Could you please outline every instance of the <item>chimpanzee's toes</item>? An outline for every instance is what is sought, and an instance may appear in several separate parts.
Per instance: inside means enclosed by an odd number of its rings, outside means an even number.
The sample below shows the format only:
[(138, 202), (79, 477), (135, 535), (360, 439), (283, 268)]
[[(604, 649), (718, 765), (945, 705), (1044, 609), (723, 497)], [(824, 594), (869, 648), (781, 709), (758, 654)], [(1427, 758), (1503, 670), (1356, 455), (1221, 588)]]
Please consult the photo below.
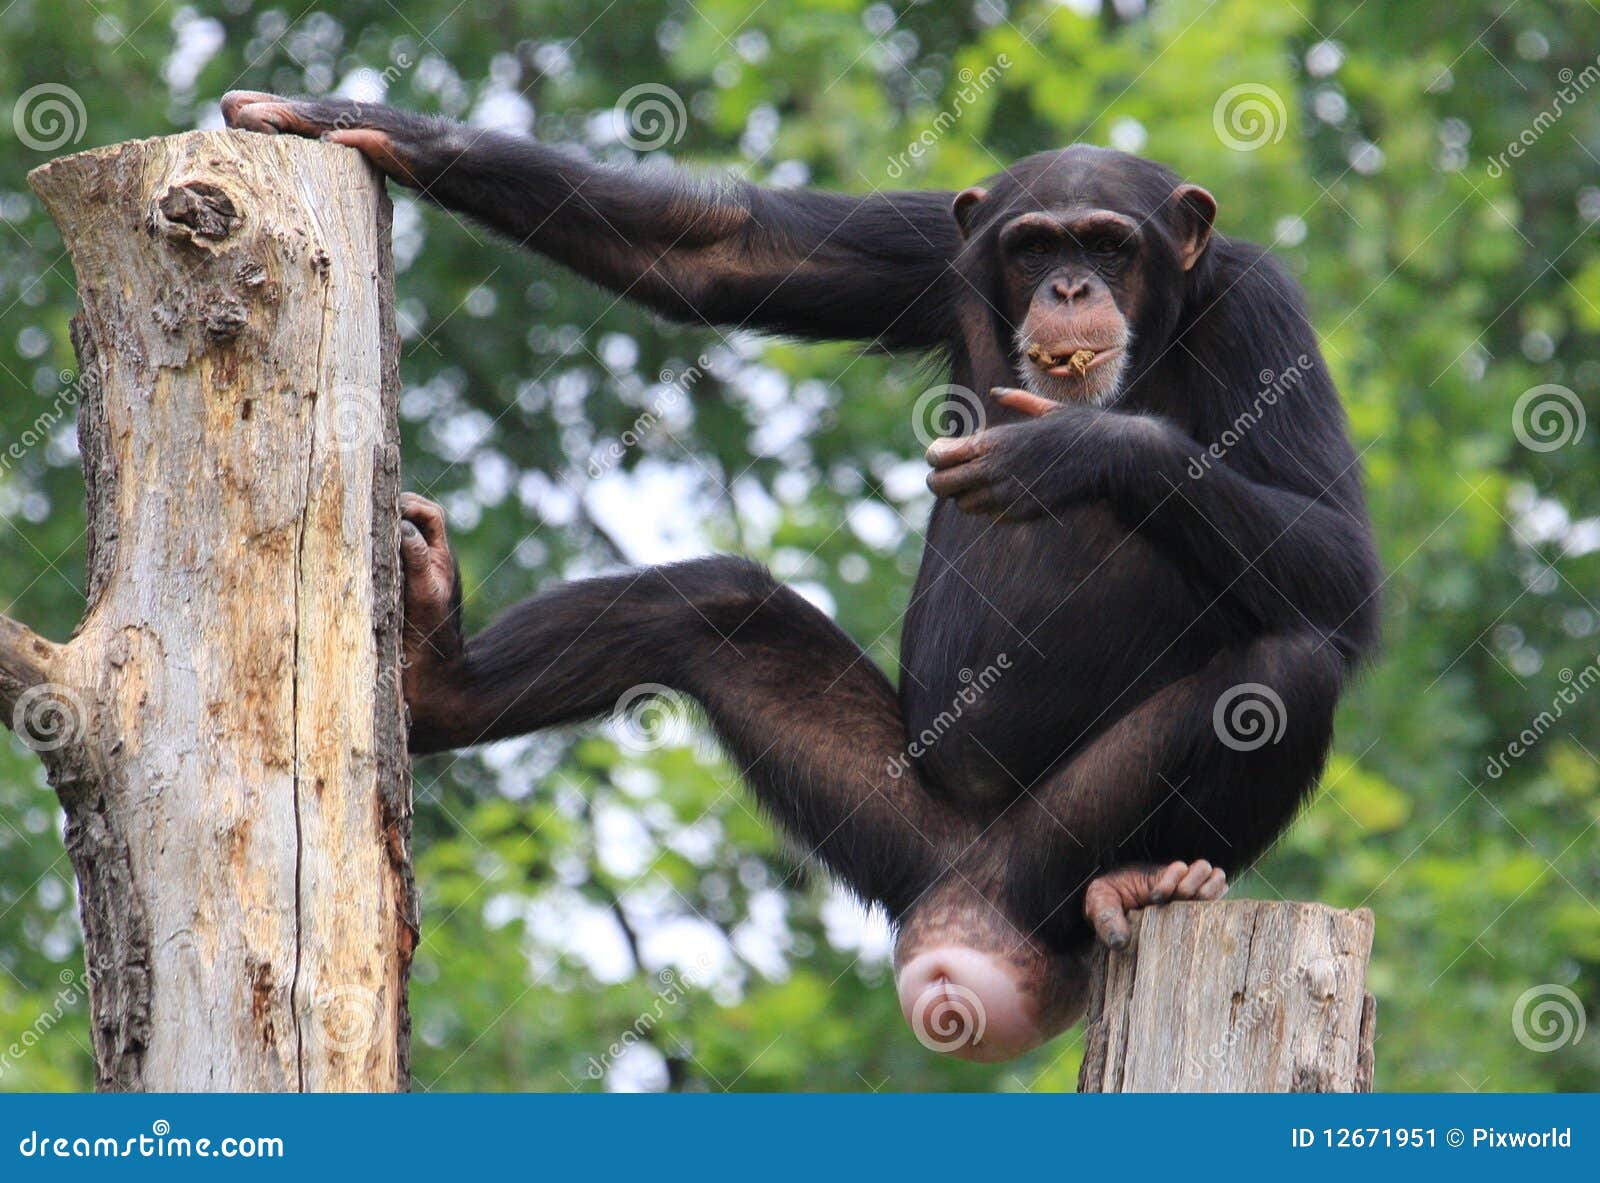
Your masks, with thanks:
[(1214, 869), (1207, 860), (1201, 859), (1190, 864), (1179, 885), (1175, 898), (1185, 900), (1191, 900), (1197, 898), (1199, 892), (1209, 879)]
[(1155, 873), (1148, 892), (1148, 902), (1154, 904), (1164, 903), (1173, 898), (1188, 870), (1188, 864), (1181, 861), (1174, 861)]
[(455, 583), (455, 561), (449, 549), (443, 509), (439, 506), (415, 493), (401, 493), (400, 554), (406, 577), (405, 602), (407, 617), (412, 623), (443, 620), (448, 614)]
[(419, 531), (430, 547), (447, 547), (444, 510), (439, 505), (415, 493), (402, 492), (399, 501), (400, 512), (404, 521), (411, 524)]
[(403, 563), (408, 572), (419, 572), (426, 567), (429, 557), (429, 547), (426, 539), (418, 527), (410, 520), (402, 520), (400, 528), (401, 532), (400, 552)]
[(1126, 946), (1130, 938), (1130, 929), (1126, 913), (1135, 906), (1108, 875), (1091, 882), (1085, 895), (1084, 912), (1098, 939), (1109, 948), (1120, 949)]
[(1196, 898), (1202, 900), (1215, 900), (1227, 895), (1228, 885), (1225, 872), (1220, 868), (1214, 868), (1209, 878), (1197, 891)]
[(1129, 942), (1130, 930), (1127, 913), (1140, 908), (1178, 900), (1213, 900), (1222, 898), (1228, 890), (1225, 871), (1202, 859), (1193, 862), (1175, 861), (1164, 866), (1132, 865), (1119, 868), (1091, 882), (1085, 894), (1084, 913), (1099, 939), (1110, 948), (1121, 949)]

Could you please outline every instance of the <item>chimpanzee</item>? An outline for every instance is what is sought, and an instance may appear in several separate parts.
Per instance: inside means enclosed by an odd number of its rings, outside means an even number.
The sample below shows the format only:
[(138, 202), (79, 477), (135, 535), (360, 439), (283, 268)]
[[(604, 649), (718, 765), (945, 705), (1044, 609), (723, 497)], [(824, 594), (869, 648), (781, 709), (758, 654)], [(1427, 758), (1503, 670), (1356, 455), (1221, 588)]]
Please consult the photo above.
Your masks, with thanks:
[(1026, 158), (978, 189), (848, 196), (698, 180), (668, 168), (607, 166), (522, 138), (357, 102), (233, 92), (223, 102), (231, 126), (325, 137), (357, 148), (394, 178), (670, 318), (817, 338), (863, 339), (890, 349), (942, 349), (982, 421), (928, 448), (935, 505), (903, 630), (899, 692), (824, 614), (749, 561), (721, 556), (556, 586), (513, 608), (478, 636), (462, 639), (457, 578), (438, 507), (409, 495), (402, 504), (412, 749), (425, 753), (604, 715), (637, 683), (659, 683), (696, 698), (757, 797), (783, 828), (860, 896), (881, 903), (897, 926), (896, 975), (903, 1008), (924, 1042), (972, 1059), (1001, 1060), (1036, 1046), (1082, 1013), (1088, 941), (1127, 942), (1127, 910), (1172, 899), (1214, 898), (1283, 831), (1317, 782), (1343, 683), (1376, 643), (1379, 570), (1345, 419), (1294, 282), (1263, 249), (1213, 232), (1214, 198), (1155, 162), (1082, 144)]

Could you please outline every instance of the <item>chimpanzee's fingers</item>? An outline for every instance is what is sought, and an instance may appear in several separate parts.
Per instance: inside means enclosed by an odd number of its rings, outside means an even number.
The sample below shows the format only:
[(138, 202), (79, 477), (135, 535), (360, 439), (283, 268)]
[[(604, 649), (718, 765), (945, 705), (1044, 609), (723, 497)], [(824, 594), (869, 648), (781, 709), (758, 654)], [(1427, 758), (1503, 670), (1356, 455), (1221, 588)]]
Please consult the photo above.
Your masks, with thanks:
[(990, 478), (981, 462), (973, 461), (949, 467), (937, 468), (930, 472), (926, 479), (927, 486), (937, 497), (946, 498), (956, 497), (988, 485)]
[(417, 182), (408, 165), (397, 152), (393, 140), (387, 132), (371, 129), (334, 130), (322, 136), (325, 140), (352, 147), (359, 151), (386, 174), (401, 182), (415, 186)]
[(944, 437), (934, 440), (925, 451), (925, 460), (933, 467), (940, 468), (962, 463), (975, 459), (987, 451), (990, 443), (984, 432), (977, 432), (970, 435), (957, 437)]
[(1159, 871), (1154, 877), (1149, 894), (1150, 901), (1155, 904), (1165, 903), (1171, 898), (1189, 868), (1187, 863), (1180, 861), (1174, 861)]
[(234, 128), (269, 134), (288, 133), (303, 135), (316, 135), (321, 130), (297, 114), (295, 101), (269, 95), (257, 95), (249, 101), (233, 105), (231, 117), (226, 121)]
[(1114, 888), (1104, 882), (1096, 881), (1087, 890), (1084, 903), (1085, 915), (1093, 927), (1098, 938), (1111, 949), (1120, 949), (1126, 946), (1130, 938), (1129, 926), (1123, 905)]
[(1191, 863), (1176, 892), (1178, 899), (1193, 899), (1212, 874), (1214, 868), (1208, 861), (1201, 859)]
[(240, 129), (273, 134), (293, 134), (308, 137), (316, 137), (335, 128), (353, 113), (360, 114), (360, 105), (343, 100), (315, 100), (289, 98), (257, 92), (229, 92), (223, 99), (224, 118), (230, 126)]
[(226, 92), (221, 101), (221, 109), (226, 123), (230, 126), (236, 126), (236, 121), (241, 111), (249, 105), (261, 103), (280, 103), (284, 101), (281, 97), (269, 93), (244, 90)]
[(1225, 872), (1220, 868), (1215, 868), (1206, 882), (1199, 890), (1197, 895), (1200, 900), (1215, 900), (1223, 898), (1227, 894), (1228, 886)]
[(1059, 404), (1054, 401), (1026, 391), (1012, 388), (996, 387), (991, 390), (991, 395), (1002, 405), (1014, 410), (1036, 417), (1059, 410)]
[(399, 506), (402, 518), (417, 527), (430, 550), (448, 551), (448, 544), (444, 512), (440, 506), (414, 493), (404, 492), (400, 495)]

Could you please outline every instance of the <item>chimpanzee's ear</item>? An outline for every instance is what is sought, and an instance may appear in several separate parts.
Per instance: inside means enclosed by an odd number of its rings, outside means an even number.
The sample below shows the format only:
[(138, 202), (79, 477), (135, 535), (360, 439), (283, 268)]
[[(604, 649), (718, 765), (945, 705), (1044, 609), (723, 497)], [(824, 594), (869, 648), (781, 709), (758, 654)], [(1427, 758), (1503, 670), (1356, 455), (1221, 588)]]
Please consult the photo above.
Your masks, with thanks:
[(970, 232), (970, 220), (977, 206), (987, 198), (989, 192), (981, 187), (972, 187), (959, 192), (953, 201), (952, 213), (965, 238)]
[(1190, 270), (1203, 254), (1209, 241), (1217, 209), (1217, 202), (1210, 192), (1196, 185), (1184, 184), (1175, 189), (1169, 200), (1174, 210), (1174, 220), (1179, 229), (1179, 260), (1185, 272)]

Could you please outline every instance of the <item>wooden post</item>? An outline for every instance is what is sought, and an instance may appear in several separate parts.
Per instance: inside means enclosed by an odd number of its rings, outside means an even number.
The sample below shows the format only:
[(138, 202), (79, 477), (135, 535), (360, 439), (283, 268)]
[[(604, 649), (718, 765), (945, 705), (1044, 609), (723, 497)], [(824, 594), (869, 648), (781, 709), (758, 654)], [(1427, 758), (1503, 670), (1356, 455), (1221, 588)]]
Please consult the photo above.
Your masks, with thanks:
[(88, 490), (87, 612), (71, 641), (52, 645), (11, 620), (0, 623), (0, 714), (44, 760), (67, 816), (67, 847), (79, 880), (98, 1087), (116, 1090), (395, 1090), (409, 1083), (407, 984), (417, 916), (409, 860), (410, 788), (399, 677), (397, 368), (389, 205), (381, 181), (355, 151), (311, 141), (216, 131), (126, 143), (55, 160), (28, 178), (61, 230), (77, 272), (83, 309), (73, 323), (81, 447)]
[(1317, 904), (1242, 900), (1168, 905), (1135, 914), (1130, 944), (1118, 954), (1098, 949), (1093, 964), (1085, 1053), (1078, 1088), (1083, 1092), (1368, 1092), (1372, 1082), (1375, 1003), (1364, 987), (1374, 928), (1370, 910), (1341, 911)]

